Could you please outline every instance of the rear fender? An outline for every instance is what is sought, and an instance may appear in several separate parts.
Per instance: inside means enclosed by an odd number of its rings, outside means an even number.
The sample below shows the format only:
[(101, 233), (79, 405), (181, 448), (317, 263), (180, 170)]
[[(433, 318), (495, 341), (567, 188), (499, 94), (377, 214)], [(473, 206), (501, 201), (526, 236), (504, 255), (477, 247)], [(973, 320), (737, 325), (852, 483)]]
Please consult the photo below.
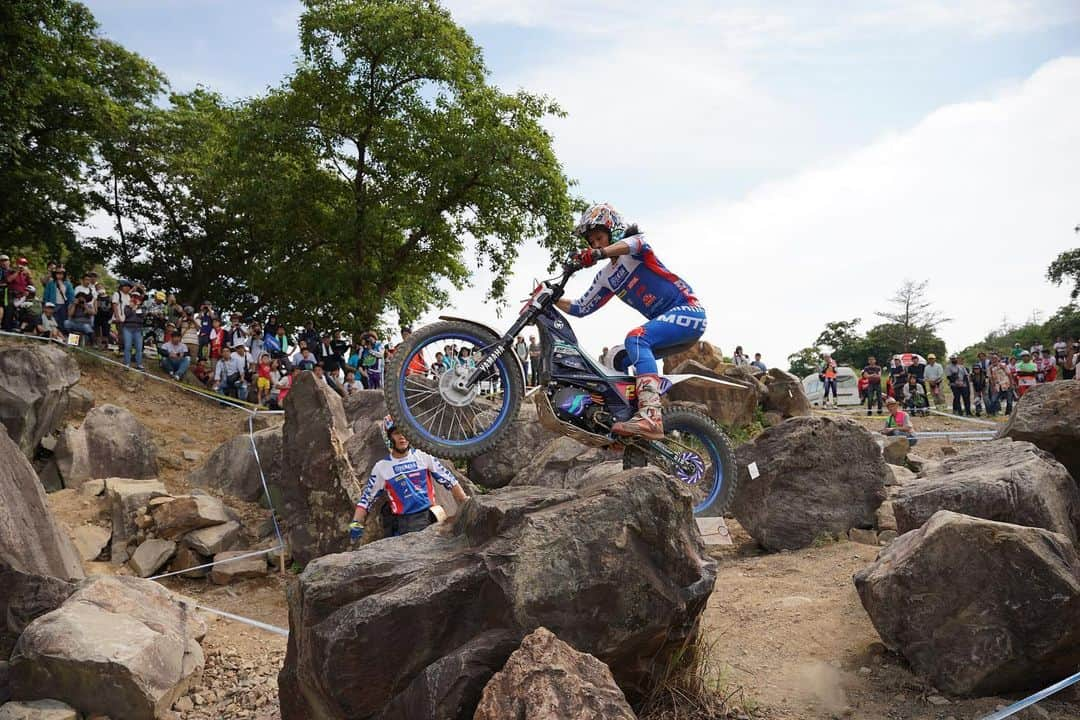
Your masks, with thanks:
[[(486, 331), (498, 338), (502, 338), (502, 334), (498, 332), (493, 328), (483, 323), (471, 319), (453, 316), (439, 315), (440, 320), (461, 322), (469, 324)], [(524, 385), (528, 385), (528, 379), (526, 375), (524, 367), (516, 352), (510, 347), (504, 355), (509, 354), (514, 360), (519, 368)]]

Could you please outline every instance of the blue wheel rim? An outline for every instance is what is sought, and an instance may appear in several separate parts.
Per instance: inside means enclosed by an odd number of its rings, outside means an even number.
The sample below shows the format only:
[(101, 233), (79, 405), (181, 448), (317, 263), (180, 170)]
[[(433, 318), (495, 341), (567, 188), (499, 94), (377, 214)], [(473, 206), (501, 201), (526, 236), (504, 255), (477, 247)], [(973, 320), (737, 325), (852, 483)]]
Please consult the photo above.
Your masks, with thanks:
[(478, 347), (484, 347), (489, 345), (476, 336), (465, 333), (447, 333), (434, 336), (412, 351), (402, 364), (400, 373), (397, 379), (399, 404), (407, 417), (409, 428), (428, 441), (459, 447), (471, 445), (480, 442), (489, 437), (500, 428), (509, 411), (510, 395), (506, 389), (509, 385), (509, 374), (506, 368), (505, 353), (497, 359), (494, 365), (503, 388), (502, 403), (494, 420), (485, 431), (475, 436), (461, 440), (448, 439), (432, 433), (414, 415), (405, 394), (406, 386), (405, 382), (410, 364), (418, 354), (422, 354), (424, 349), (434, 344), (457, 340), (467, 341)]

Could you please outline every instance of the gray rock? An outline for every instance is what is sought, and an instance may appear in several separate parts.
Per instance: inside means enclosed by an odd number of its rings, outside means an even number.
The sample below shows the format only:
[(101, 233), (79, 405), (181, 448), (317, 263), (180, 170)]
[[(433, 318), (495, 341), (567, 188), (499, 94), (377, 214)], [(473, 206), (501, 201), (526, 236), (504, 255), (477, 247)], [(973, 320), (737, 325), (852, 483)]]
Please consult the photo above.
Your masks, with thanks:
[(171, 541), (159, 539), (149, 539), (140, 544), (130, 559), (129, 564), (139, 578), (148, 578), (167, 563), (176, 551), (177, 544)]
[(1000, 436), (1030, 442), (1050, 453), (1067, 468), (1073, 478), (1080, 478), (1080, 380), (1064, 380), (1039, 385), (1026, 392), (1016, 406), (1006, 427), (1002, 429)]
[(381, 421), (387, 413), (383, 392), (379, 390), (361, 390), (347, 396), (342, 400), (344, 412), (348, 423), (352, 428), (354, 432), (361, 432), (367, 426)]
[(0, 587), (3, 591), (0, 595), (0, 658), (9, 658), (18, 638), (26, 627), (36, 618), (58, 608), (76, 589), (75, 583), (53, 577), (24, 573), (4, 565), (0, 562)]
[(183, 450), (182, 455), (185, 460), (191, 462), (196, 462), (200, 460), (204, 455), (203, 451), (191, 450)]
[(214, 562), (224, 564), (215, 564), (210, 570), (209, 578), (212, 583), (220, 585), (226, 585), (236, 580), (262, 577), (267, 574), (267, 563), (265, 557), (261, 555), (249, 557), (237, 560), (235, 559), (251, 552), (247, 550), (240, 551), (229, 551), (220, 553), (214, 557)]
[(882, 451), (883, 457), (888, 464), (895, 466), (904, 466), (910, 446), (910, 442), (906, 436), (885, 436)]
[(71, 388), (79, 381), (80, 375), (77, 362), (60, 347), (48, 345), (20, 346), (0, 346), (0, 423), (6, 427), (8, 435), (27, 458), (32, 457), (41, 439), (57, 430), (67, 412)]
[(78, 713), (68, 705), (59, 701), (50, 699), (22, 701), (7, 702), (0, 708), (0, 720), (79, 720)]
[(85, 482), (79, 489), (80, 494), (90, 497), (98, 496), (103, 494), (105, 489), (105, 479), (93, 479)]
[(911, 483), (916, 481), (916, 474), (906, 467), (890, 464), (888, 466), (890, 474), (886, 479), (886, 486), (900, 486)]
[(67, 428), (61, 435), (55, 454), (55, 463), (66, 488), (77, 488), (87, 480), (117, 477), (136, 479), (149, 479), (157, 476), (157, 448), (149, 431), (126, 409), (108, 404), (92, 408), (79, 428)]
[[(581, 492), (533, 487), (505, 488), (469, 499), (451, 530), (435, 528), (369, 545), (357, 551), (323, 556), (309, 563), (290, 595), (290, 637), (285, 665), (279, 677), (282, 719), (427, 717), (395, 714), (392, 709), (441, 707), (445, 696), (458, 717), (472, 717), (469, 697), (476, 698), (509, 652), (497, 632), (519, 639), (543, 625), (568, 643), (608, 664), (617, 683), (631, 701), (640, 699), (696, 625), (715, 583), (715, 564), (705, 553), (693, 518), (690, 492), (655, 469), (645, 468), (624, 472), (603, 485)], [(410, 627), (408, 644), (393, 640), (400, 627)], [(327, 662), (334, 662), (334, 683), (325, 682)]]
[(544, 628), (538, 628), (523, 640), (520, 647), (511, 655), (503, 669), (494, 675), (485, 688), (473, 720), (503, 720), (507, 718), (531, 718), (537, 720), (560, 720), (564, 718), (579, 720), (636, 720), (636, 716), (616, 684), (609, 668), (592, 655), (578, 652)]
[(86, 415), (95, 405), (95, 399), (93, 393), (88, 389), (80, 385), (76, 385), (69, 390), (69, 400), (67, 416), (67, 420), (82, 420)]
[(10, 698), (10, 672), (8, 660), (0, 660), (0, 704), (6, 703)]
[(126, 561), (126, 549), (128, 542), (136, 536), (138, 530), (136, 520), (151, 499), (161, 497), (168, 497), (168, 492), (162, 483), (156, 480), (135, 480), (123, 478), (107, 478), (106, 483), (106, 497), (109, 505), (112, 522), (112, 561), (116, 563)]
[(213, 556), (232, 548), (238, 538), (241, 527), (236, 521), (230, 521), (226, 523), (193, 531), (184, 536), (183, 543), (202, 555)]
[(190, 472), (187, 477), (189, 483), (197, 487), (210, 488), (249, 502), (263, 501), (265, 495), (259, 473), (260, 464), (270, 486), (280, 482), (282, 431), (280, 425), (254, 433), (254, 437), (259, 458), (258, 464), (251, 446), (251, 440), (247, 433), (237, 436), (218, 447), (201, 466)]
[[(522, 457), (521, 462), (525, 463), (509, 483), (513, 486), (530, 485), (557, 488), (579, 489), (584, 486), (580, 484), (590, 470), (600, 463), (612, 460), (619, 455), (596, 448), (586, 446), (569, 437), (558, 437), (531, 457)], [(588, 477), (590, 481), (603, 482), (602, 474), (594, 473)], [(618, 472), (622, 470), (621, 458), (613, 471)]]
[(674, 385), (665, 396), (669, 402), (692, 402), (704, 404), (708, 409), (708, 415), (724, 425), (739, 427), (747, 425), (753, 422), (757, 409), (761, 385), (751, 378), (739, 378), (722, 375), (693, 360), (687, 360), (674, 369), (673, 374), (685, 374), (698, 375), (708, 378), (719, 378), (725, 380), (728, 384), (719, 384), (703, 380), (691, 379)]
[(348, 548), (348, 525), (350, 513), (341, 509), (351, 507), (359, 497), (360, 485), (344, 447), (351, 434), (339, 396), (309, 373), (302, 373), (295, 382), (286, 404), (283, 431), (283, 451), (280, 476), (271, 487), (275, 507), (279, 512), (290, 548), (296, 561), (302, 565), (319, 556)]
[(1064, 535), (1076, 543), (1080, 526), (1080, 491), (1066, 469), (1048, 453), (1027, 442), (1004, 439), (977, 444), (956, 455), (926, 466), (917, 482), (901, 487), (892, 502), (898, 531), (902, 533), (918, 528), (939, 510), (948, 510), (986, 519), (1044, 528)]
[(800, 379), (794, 375), (778, 368), (770, 368), (764, 375), (762, 379), (766, 387), (766, 396), (763, 401), (763, 406), (766, 411), (778, 413), (784, 419), (793, 417), (808, 416), (812, 414), (811, 407)]
[(209, 495), (194, 495), (176, 496), (172, 501), (158, 505), (152, 509), (155, 530), (160, 537), (175, 540), (194, 530), (227, 523), (230, 519), (221, 501)]
[(85, 576), (79, 556), (67, 534), (56, 522), (49, 510), (44, 491), (32, 466), (5, 431), (0, 430), (0, 563), (22, 572), (37, 575), (48, 575), (65, 579), (80, 579)]
[(198, 641), (206, 634), (206, 626), (196, 613), (172, 600), (167, 590), (155, 582), (128, 577), (101, 576), (86, 581), (60, 608), (34, 620), (21, 635), (11, 658), (11, 678), (14, 697), (52, 697), (72, 705), (85, 713), (98, 713), (127, 720), (151, 720), (164, 714), (201, 676), (204, 659)]
[(886, 531), (884, 530), (896, 531), (898, 528), (892, 501), (890, 500), (882, 503), (876, 512), (876, 526), (879, 531)]
[(903, 654), (915, 672), (938, 689), (957, 695), (996, 695), (1042, 688), (1070, 674), (1080, 665), (1080, 557), (1067, 537), (1041, 529), (990, 521), (941, 510), (920, 528), (900, 536), (879, 552), (876, 562), (853, 576), (860, 599), (885, 645)]
[[(874, 526), (876, 510), (886, 498), (885, 483), (890, 474), (873, 435), (855, 422), (846, 419), (816, 416), (789, 419), (740, 447), (737, 452), (739, 479), (732, 507), (737, 520), (757, 542), (770, 551), (808, 547), (819, 537), (844, 535), (850, 528), (868, 528)], [(751, 462), (756, 463), (759, 475), (753, 479), (747, 469)]]
[(72, 533), (75, 547), (83, 561), (94, 561), (109, 543), (112, 533), (110, 529), (92, 525), (83, 525), (76, 528)]
[(486, 488), (497, 488), (507, 486), (524, 464), (560, 435), (544, 429), (539, 423), (535, 406), (531, 401), (522, 404), (521, 410), (502, 440), (495, 448), (469, 461), (467, 474), (472, 481)]
[(878, 535), (873, 529), (853, 528), (848, 531), (848, 538), (851, 542), (855, 543), (878, 546)]

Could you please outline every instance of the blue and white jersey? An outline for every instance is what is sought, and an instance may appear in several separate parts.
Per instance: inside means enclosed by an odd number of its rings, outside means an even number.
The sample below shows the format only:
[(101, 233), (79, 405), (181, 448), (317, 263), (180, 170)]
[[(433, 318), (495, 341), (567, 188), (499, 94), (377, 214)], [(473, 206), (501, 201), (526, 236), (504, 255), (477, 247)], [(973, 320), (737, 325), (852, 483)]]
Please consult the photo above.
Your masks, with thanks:
[(643, 233), (622, 239), (630, 246), (630, 253), (616, 258), (597, 273), (591, 286), (582, 297), (571, 303), (569, 313), (579, 317), (589, 315), (604, 305), (611, 297), (616, 296), (651, 320), (677, 306), (699, 306), (698, 301), (689, 285), (662, 264), (646, 241)]
[(367, 510), (378, 496), (385, 491), (392, 511), (395, 515), (408, 514), (424, 511), (436, 504), (432, 479), (449, 490), (458, 485), (457, 479), (441, 462), (423, 451), (411, 448), (404, 458), (387, 457), (377, 462), (374, 466), (357, 505)]

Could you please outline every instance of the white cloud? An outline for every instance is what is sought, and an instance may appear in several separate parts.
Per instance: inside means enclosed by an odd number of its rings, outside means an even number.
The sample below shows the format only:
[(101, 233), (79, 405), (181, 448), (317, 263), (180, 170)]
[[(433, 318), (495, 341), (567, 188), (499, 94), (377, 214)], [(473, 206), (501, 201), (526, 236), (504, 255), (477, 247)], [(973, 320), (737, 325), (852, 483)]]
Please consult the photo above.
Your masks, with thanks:
[[(1079, 219), (1080, 177), (1074, 159), (1080, 156), (1080, 58), (1064, 58), (1045, 65), (1027, 80), (989, 100), (943, 106), (906, 131), (889, 135), (828, 165), (761, 186), (740, 200), (682, 208), (663, 218), (640, 218), (662, 260), (693, 285), (709, 311), (710, 329), (705, 336), (729, 353), (736, 344), (764, 353), (769, 364), (785, 365), (787, 354), (810, 343), (827, 321), (859, 316), (870, 322), (904, 278), (929, 278), (931, 299), (954, 320), (942, 330), (949, 347), (956, 349), (979, 339), (1005, 315), (1015, 321), (1025, 319), (1035, 307), (1050, 311), (1067, 301), (1067, 291), (1044, 282), (1045, 268), (1056, 254), (1076, 243), (1072, 228)], [(640, 317), (614, 301), (597, 314), (574, 323), (589, 350), (619, 343), (625, 331), (641, 323)], [(526, 294), (547, 260), (542, 252), (527, 247), (510, 286), (513, 299)], [(485, 278), (479, 275), (476, 288), (457, 295), (455, 310), (502, 327), (509, 325), (481, 302)], [(588, 282), (582, 276), (570, 288), (579, 293)]]

